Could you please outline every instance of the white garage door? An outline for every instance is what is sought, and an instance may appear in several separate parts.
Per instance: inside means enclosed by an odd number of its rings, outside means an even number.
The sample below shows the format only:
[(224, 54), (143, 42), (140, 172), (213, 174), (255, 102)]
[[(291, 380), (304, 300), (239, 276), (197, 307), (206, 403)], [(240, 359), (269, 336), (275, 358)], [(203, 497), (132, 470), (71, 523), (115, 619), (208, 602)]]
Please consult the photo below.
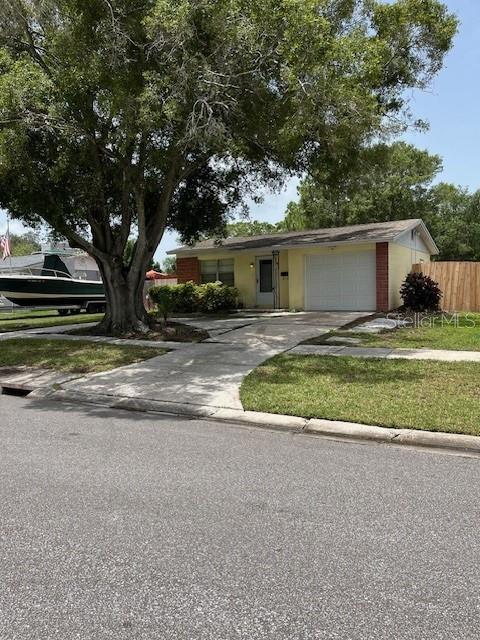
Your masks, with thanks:
[(376, 259), (374, 251), (362, 251), (342, 254), (331, 253), (306, 257), (305, 274), (305, 309), (310, 310), (347, 310), (372, 311), (376, 309)]

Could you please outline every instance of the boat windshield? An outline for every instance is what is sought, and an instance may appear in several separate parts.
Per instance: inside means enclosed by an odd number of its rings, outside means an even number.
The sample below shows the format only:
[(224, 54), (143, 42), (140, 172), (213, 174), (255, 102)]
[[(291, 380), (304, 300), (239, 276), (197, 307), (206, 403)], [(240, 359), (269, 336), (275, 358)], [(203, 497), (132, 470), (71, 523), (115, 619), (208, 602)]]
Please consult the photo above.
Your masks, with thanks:
[(61, 276), (54, 276), (57, 277), (71, 277), (69, 270), (66, 265), (60, 257), (56, 254), (46, 254), (44, 260), (42, 272), (42, 275), (52, 275), (51, 272), (60, 273), (64, 274)]

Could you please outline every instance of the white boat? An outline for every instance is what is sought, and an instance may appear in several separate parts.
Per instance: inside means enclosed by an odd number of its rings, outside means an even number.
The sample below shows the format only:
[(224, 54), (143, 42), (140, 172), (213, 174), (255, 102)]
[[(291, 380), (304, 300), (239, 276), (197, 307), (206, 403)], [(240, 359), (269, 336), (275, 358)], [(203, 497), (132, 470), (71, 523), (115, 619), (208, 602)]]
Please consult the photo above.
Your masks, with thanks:
[(7, 269), (0, 271), (0, 293), (14, 304), (26, 307), (39, 307), (58, 308), (60, 313), (68, 313), (69, 309), (76, 311), (85, 309), (89, 312), (100, 312), (105, 310), (106, 302), (103, 284), (101, 280), (90, 280), (73, 276), (61, 258), (56, 254), (45, 254), (42, 267), (28, 267)]

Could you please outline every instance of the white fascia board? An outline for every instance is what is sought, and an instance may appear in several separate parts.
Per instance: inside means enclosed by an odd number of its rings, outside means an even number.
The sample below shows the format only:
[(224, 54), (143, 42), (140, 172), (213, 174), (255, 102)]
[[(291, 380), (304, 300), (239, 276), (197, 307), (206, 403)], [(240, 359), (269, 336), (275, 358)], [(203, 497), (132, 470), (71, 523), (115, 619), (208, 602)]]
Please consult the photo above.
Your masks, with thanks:
[(167, 255), (184, 256), (194, 256), (203, 254), (208, 253), (223, 252), (230, 251), (235, 252), (239, 252), (239, 250), (224, 247), (198, 248), (196, 249), (192, 247), (192, 249), (170, 250), (166, 252)]
[(394, 242), (398, 239), (405, 233), (414, 229), (419, 229), (425, 244), (429, 247), (431, 255), (439, 255), (439, 249), (425, 224), (420, 218), (418, 221), (414, 221), (408, 228), (396, 235), (392, 241)]
[(375, 239), (347, 240), (323, 242), (301, 243), (294, 243), (287, 245), (276, 245), (269, 248), (272, 250), (293, 249), (323, 247), (331, 247), (345, 245), (353, 245), (357, 244), (361, 245), (368, 244), (374, 244), (382, 242), (391, 242), (393, 238), (377, 238)]

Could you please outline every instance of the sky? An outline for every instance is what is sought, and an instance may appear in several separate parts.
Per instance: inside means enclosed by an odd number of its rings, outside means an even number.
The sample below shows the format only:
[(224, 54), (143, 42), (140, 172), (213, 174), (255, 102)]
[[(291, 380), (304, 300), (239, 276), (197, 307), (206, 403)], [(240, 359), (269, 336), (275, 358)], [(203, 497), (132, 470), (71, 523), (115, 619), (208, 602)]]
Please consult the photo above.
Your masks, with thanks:
[[(408, 132), (404, 137), (407, 141), (442, 157), (444, 165), (440, 180), (468, 187), (473, 191), (480, 189), (480, 0), (443, 0), (458, 17), (461, 24), (452, 50), (447, 56), (444, 66), (427, 92), (414, 92), (411, 97), (411, 106), (414, 116), (428, 121), (431, 127), (426, 133)], [(248, 203), (251, 219), (273, 222), (282, 220), (288, 202), (297, 198), (298, 179), (291, 179), (281, 193), (264, 192), (262, 204)], [(166, 251), (178, 245), (174, 233), (166, 233), (156, 253), (156, 258), (162, 262)], [(6, 224), (6, 214), (0, 210), (0, 234), (4, 231)], [(22, 231), (20, 223), (12, 221), (11, 232)]]

